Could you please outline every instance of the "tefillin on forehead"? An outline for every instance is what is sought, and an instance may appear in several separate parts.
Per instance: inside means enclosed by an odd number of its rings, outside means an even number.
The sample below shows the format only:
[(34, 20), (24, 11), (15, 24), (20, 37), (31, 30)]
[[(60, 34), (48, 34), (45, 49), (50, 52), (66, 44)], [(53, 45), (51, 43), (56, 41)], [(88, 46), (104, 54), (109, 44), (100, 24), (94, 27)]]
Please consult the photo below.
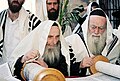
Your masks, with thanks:
[(101, 10), (94, 10), (89, 14), (92, 15), (96, 15), (101, 16), (106, 18), (106, 17), (105, 13)]

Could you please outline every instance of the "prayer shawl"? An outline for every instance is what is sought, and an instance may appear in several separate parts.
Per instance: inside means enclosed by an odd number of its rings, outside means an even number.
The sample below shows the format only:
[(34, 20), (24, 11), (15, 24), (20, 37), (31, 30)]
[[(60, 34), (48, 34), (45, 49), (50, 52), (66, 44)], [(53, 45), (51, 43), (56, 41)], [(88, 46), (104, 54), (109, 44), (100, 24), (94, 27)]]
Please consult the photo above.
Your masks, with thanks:
[(120, 26), (119, 24), (118, 29), (114, 29), (113, 32), (120, 40)]
[[(22, 40), (28, 33), (39, 25), (41, 21), (33, 14), (31, 14), (31, 13), (27, 11), (22, 7), (19, 13), (20, 22), (22, 22), (20, 24), (21, 26), (19, 30), (19, 31), (21, 31), (16, 33), (20, 33), (20, 40)], [(6, 23), (6, 19), (8, 15), (8, 9), (3, 11), (0, 13), (0, 56), (3, 58), (0, 58), (1, 59), (6, 59), (4, 57), (6, 56), (2, 57), (3, 53), (4, 55), (3, 50), (6, 51), (3, 49), (4, 41), (5, 29)]]
[[(82, 21), (82, 22), (84, 22), (83, 19), (84, 21), (88, 15), (92, 10), (91, 8), (92, 8), (93, 1), (92, 3), (91, 1), (87, 7), (87, 11), (86, 12), (82, 17), (83, 20)], [(81, 25), (84, 23), (79, 24), (79, 22), (73, 31), (73, 35), (75, 33), (81, 33), (82, 32)], [(93, 2), (97, 4), (99, 3), (95, 2)], [(80, 22), (81, 22), (81, 21), (80, 21)]]
[[(114, 32), (113, 32), (118, 38), (120, 42), (120, 26), (119, 24), (118, 29), (114, 29)], [(117, 60), (117, 62), (120, 66), (120, 54)]]
[[(14, 66), (16, 62), (16, 60), (27, 52), (31, 50), (32, 49), (40, 50), (39, 51), (41, 57), (42, 57), (44, 52), (47, 41), (48, 36), (49, 34), (49, 30), (50, 32), (51, 27), (55, 21), (47, 20), (45, 21), (44, 21), (39, 25), (40, 26), (36, 28), (21, 41), (12, 54), (10, 59), (9, 63), (11, 67), (12, 71), (14, 71)], [(68, 72), (69, 74), (70, 63), (69, 48), (66, 42), (65, 41), (64, 37), (62, 35), (62, 31), (61, 33), (60, 31), (60, 36), (61, 48), (61, 52), (66, 59), (66, 63), (68, 64)], [(59, 26), (58, 22), (56, 22), (58, 25), (60, 29), (60, 24)], [(59, 30), (61, 31), (61, 29)]]
[(36, 10), (36, 14), (38, 17), (38, 19), (39, 17), (41, 21), (43, 21), (48, 20), (47, 11), (46, 0), (36, 0), (35, 3), (36, 7), (35, 5)]
[[(36, 14), (42, 21), (48, 20), (48, 12), (47, 12), (47, 5), (46, 4), (48, 4), (46, 3), (46, 0), (36, 0), (35, 4), (36, 4), (36, 7), (35, 8), (36, 8)], [(60, 3), (59, 3), (59, 6), (60, 6)], [(62, 0), (60, 2), (62, 2)], [(57, 20), (59, 19), (59, 18)], [(60, 11), (60, 10), (59, 10)], [(58, 17), (59, 17), (59, 16)]]
[[(46, 0), (36, 0), (36, 14), (38, 16), (38, 18), (40, 18), (42, 21), (48, 20), (47, 5), (46, 5)], [(62, 32), (63, 32), (63, 35), (65, 37), (72, 34), (72, 30), (71, 30), (71, 27), (69, 25), (67, 25), (64, 27), (62, 26), (62, 24), (60, 24), (61, 26), (63, 27), (62, 29), (63, 29)], [(59, 15), (58, 15), (58, 19), (56, 21), (60, 21), (60, 19), (63, 19), (63, 18), (60, 18), (60, 13), (62, 11), (64, 12), (62, 7), (65, 5), (65, 1), (64, 0), (60, 0), (60, 3), (59, 3)], [(65, 13), (62, 13), (62, 14), (65, 14)], [(60, 5), (63, 4), (62, 6)], [(62, 2), (64, 2), (62, 3)], [(63, 4), (64, 3), (64, 4)], [(60, 23), (60, 22), (59, 23)]]
[(85, 14), (84, 13), (83, 17), (88, 15), (92, 10), (92, 4), (95, 3), (99, 5), (97, 2), (90, 2), (87, 8), (87, 10)]
[[(70, 36), (66, 37), (67, 42), (73, 47), (74, 52), (76, 59), (78, 62), (82, 60), (85, 56), (89, 56), (88, 53), (89, 53), (91, 57), (92, 55), (92, 54), (89, 50), (87, 43), (87, 34), (88, 28), (89, 16), (90, 16), (89, 13), (85, 21), (82, 26), (83, 33), (83, 37), (82, 40), (78, 34), (74, 34)], [(120, 51), (119, 48), (120, 50), (120, 46), (119, 41), (114, 40), (113, 37), (113, 29), (111, 25), (107, 16), (106, 14), (107, 22), (107, 34), (106, 45), (101, 54), (104, 56), (105, 56), (109, 59), (111, 63), (115, 63), (115, 62), (119, 55)], [(114, 45), (113, 44), (114, 42), (112, 41), (116, 41)], [(114, 36), (115, 38), (117, 37), (115, 36)], [(84, 43), (83, 41), (84, 38)], [(86, 47), (85, 45), (86, 43)]]

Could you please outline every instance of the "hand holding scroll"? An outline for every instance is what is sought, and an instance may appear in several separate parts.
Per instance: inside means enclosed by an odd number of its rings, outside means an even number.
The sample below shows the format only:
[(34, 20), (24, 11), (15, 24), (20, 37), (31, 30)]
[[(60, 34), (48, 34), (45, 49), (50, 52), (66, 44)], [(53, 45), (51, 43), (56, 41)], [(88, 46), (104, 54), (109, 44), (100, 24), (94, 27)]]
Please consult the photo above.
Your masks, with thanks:
[(40, 57), (39, 51), (37, 50), (31, 50), (29, 51), (22, 57), (21, 62), (23, 63), (27, 61), (29, 61), (36, 58), (36, 59)]
[(80, 64), (80, 68), (83, 68), (92, 66), (94, 63), (93, 62), (93, 58), (95, 57), (84, 57)]

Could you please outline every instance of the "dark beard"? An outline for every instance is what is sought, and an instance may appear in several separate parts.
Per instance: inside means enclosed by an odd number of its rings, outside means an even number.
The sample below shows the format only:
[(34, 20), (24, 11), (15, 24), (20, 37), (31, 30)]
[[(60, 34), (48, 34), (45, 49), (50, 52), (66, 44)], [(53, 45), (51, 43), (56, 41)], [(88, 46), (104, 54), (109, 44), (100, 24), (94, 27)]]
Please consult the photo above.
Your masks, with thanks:
[[(9, 9), (10, 9), (12, 13), (16, 13), (20, 11), (22, 7), (23, 3), (22, 1), (21, 5), (18, 1), (13, 1), (11, 4), (9, 0), (8, 1)], [(19, 6), (15, 5), (12, 4), (15, 3), (19, 4)]]
[(48, 16), (49, 20), (57, 20), (59, 13), (59, 8), (58, 10), (52, 9), (50, 9), (55, 11), (56, 12), (52, 12), (48, 11)]

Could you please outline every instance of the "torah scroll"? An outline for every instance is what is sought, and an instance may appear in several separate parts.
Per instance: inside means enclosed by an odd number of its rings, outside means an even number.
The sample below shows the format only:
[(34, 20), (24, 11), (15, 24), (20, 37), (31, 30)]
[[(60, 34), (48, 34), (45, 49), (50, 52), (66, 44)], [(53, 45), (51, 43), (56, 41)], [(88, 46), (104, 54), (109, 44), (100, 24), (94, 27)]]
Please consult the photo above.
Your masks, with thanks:
[(97, 61), (99, 62), (96, 62), (95, 67), (97, 71), (107, 74), (113, 76), (117, 78), (120, 78), (120, 66), (118, 65), (113, 64), (101, 61)]
[(21, 70), (21, 75), (24, 80), (27, 81), (25, 80), (30, 81), (65, 81), (65, 78), (63, 74), (59, 71), (55, 69), (51, 68), (45, 68), (36, 63), (27, 63), (23, 68), (22, 72)]
[(93, 74), (97, 73), (98, 72), (99, 72), (109, 75), (119, 78), (120, 78), (120, 66), (118, 65), (113, 64), (109, 63), (109, 60), (105, 57), (101, 55), (96, 56), (93, 60), (94, 62), (94, 63), (90, 68), (90, 72)]

